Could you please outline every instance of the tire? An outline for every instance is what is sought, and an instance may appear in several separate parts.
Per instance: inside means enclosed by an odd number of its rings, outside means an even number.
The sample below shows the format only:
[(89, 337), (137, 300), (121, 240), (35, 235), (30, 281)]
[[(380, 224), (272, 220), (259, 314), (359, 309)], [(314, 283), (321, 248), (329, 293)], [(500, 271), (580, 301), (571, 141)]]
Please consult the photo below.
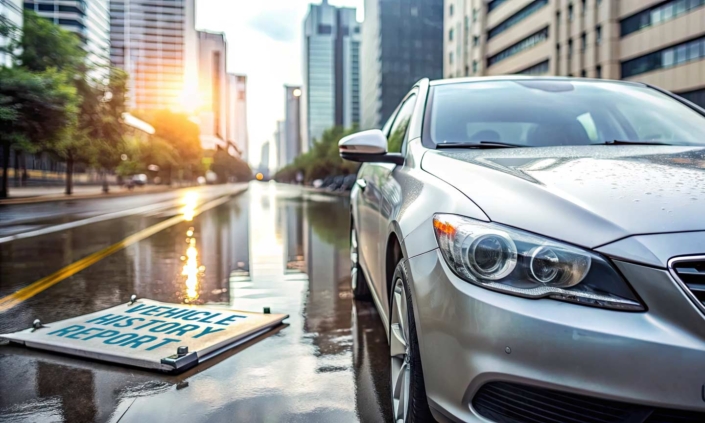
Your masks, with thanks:
[(359, 249), (357, 233), (353, 221), (351, 225), (350, 244), (351, 278), (351, 284), (353, 297), (357, 300), (369, 301), (371, 297), (368, 284), (361, 266), (359, 262)]
[[(391, 392), (393, 421), (398, 422), (410, 423), (431, 422), (435, 421), (430, 410), (426, 393), (419, 347), (415, 324), (412, 299), (407, 276), (408, 272), (406, 262), (402, 261), (396, 267), (392, 281), (392, 290), (390, 297), (390, 316), (389, 320), (391, 375), (390, 388)], [(400, 398), (408, 399), (405, 404)]]

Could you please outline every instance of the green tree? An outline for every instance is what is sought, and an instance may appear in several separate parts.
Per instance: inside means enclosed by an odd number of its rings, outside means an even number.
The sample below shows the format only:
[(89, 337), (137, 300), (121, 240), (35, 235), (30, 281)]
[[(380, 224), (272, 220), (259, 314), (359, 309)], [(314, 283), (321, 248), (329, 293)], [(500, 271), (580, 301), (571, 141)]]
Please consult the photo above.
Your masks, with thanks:
[(32, 12), (25, 9), (23, 31), (20, 44), (21, 52), (18, 57), (20, 65), (31, 71), (40, 72), (50, 68), (54, 68), (71, 73), (77, 73), (80, 67), (84, 66), (86, 53), (82, 50), (79, 39), (75, 34), (65, 30)]
[(63, 29), (30, 11), (25, 10), (23, 32), (20, 45), (21, 49), (18, 60), (23, 68), (33, 72), (43, 72), (53, 69), (60, 69), (65, 77), (65, 83), (73, 85), (77, 93), (79, 110), (78, 118), (64, 135), (50, 143), (46, 139), (42, 146), (66, 162), (66, 194), (71, 194), (73, 190), (73, 170), (76, 162), (90, 163), (98, 154), (99, 148), (95, 133), (98, 128), (97, 123), (102, 119), (99, 112), (102, 96), (99, 88), (88, 77), (89, 70), (86, 65), (86, 53), (81, 47), (79, 38), (74, 34)]
[(11, 148), (20, 148), (26, 151), (35, 151), (45, 145), (54, 143), (66, 138), (68, 129), (75, 123), (77, 112), (77, 99), (75, 87), (67, 84), (65, 74), (52, 69), (45, 72), (33, 73), (21, 68), (0, 68), (0, 140), (3, 156), (2, 186), (0, 190), (0, 198), (6, 198), (8, 194), (8, 170)]
[(317, 179), (322, 179), (328, 176), (345, 175), (357, 172), (359, 165), (353, 162), (345, 161), (339, 156), (338, 145), (339, 140), (344, 137), (358, 131), (358, 127), (354, 127), (346, 129), (340, 126), (336, 126), (325, 131), (322, 135), (320, 140), (315, 140), (313, 145), (309, 151), (296, 157), (293, 163), (283, 168), (274, 176), (277, 181), (291, 182), (295, 180), (298, 173), (304, 174), (304, 182), (309, 183)]
[(252, 171), (248, 164), (241, 159), (240, 158), (231, 156), (226, 150), (219, 149), (214, 152), (213, 161), (209, 168), (218, 176), (218, 182), (223, 183), (229, 182), (232, 177), (237, 181), (249, 181), (252, 177)]
[(156, 135), (165, 141), (175, 150), (179, 157), (178, 168), (186, 172), (189, 178), (202, 174), (203, 170), (201, 165), (202, 153), (200, 138), (200, 130), (197, 124), (191, 121), (186, 114), (172, 112), (168, 110), (161, 110), (153, 113), (137, 112), (133, 112), (134, 115), (147, 122), (155, 128)]

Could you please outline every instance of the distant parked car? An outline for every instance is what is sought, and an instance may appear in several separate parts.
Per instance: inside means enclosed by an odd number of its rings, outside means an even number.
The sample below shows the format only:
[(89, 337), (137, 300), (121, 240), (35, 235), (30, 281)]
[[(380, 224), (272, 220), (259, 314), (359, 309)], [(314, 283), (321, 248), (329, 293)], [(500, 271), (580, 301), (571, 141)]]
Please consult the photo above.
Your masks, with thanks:
[(341, 189), (347, 191), (351, 190), (357, 180), (356, 175), (352, 174), (344, 177), (344, 180)]
[(148, 179), (146, 174), (137, 174), (132, 176), (131, 180), (134, 185), (138, 186), (142, 186), (146, 185)]

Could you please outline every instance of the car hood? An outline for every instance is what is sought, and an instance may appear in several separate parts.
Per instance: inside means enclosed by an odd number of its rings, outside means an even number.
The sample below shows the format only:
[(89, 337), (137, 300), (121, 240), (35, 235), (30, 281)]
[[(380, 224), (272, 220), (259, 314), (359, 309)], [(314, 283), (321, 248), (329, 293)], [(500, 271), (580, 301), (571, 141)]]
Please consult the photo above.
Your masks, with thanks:
[(662, 146), (578, 146), (530, 148), (429, 150), (422, 158), (422, 168), (460, 190), (479, 206), (491, 220), (589, 248), (594, 248), (631, 235), (705, 230), (705, 148)]

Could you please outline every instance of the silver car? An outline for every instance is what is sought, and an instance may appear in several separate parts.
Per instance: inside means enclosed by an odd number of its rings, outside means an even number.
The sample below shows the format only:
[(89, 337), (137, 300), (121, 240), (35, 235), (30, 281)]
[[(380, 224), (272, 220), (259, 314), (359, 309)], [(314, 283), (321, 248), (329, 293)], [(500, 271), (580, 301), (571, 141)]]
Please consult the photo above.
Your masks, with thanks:
[(388, 333), (394, 418), (396, 422), (441, 421), (550, 422), (705, 422), (705, 236), (705, 110), (677, 96), (640, 83), (566, 78), (500, 77), (417, 82), (382, 129), (361, 132), (340, 140), (341, 157), (362, 163), (351, 196), (352, 285), (356, 298), (372, 298)]

